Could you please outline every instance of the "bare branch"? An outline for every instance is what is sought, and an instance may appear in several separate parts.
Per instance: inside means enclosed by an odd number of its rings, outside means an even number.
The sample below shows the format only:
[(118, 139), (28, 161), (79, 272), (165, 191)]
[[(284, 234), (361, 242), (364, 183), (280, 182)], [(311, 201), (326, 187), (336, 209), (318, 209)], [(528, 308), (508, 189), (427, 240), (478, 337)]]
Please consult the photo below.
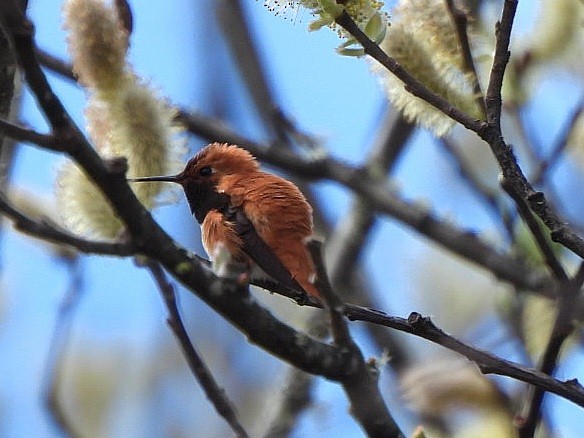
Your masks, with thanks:
[[(350, 304), (344, 304), (344, 314), (351, 321), (361, 321), (390, 328), (420, 337), (457, 353), (476, 363), (482, 373), (506, 376), (544, 389), (569, 400), (580, 406), (584, 407), (584, 387), (575, 379), (562, 382), (542, 372), (502, 358), (483, 350), (468, 345), (441, 330), (429, 319), (414, 311), (407, 319), (399, 317), (390, 316), (381, 311)], [(274, 283), (262, 282), (259, 286), (279, 294), (293, 298), (282, 286)], [(320, 303), (309, 300), (298, 304), (314, 307), (323, 307)]]
[(215, 2), (215, 12), (223, 34), (230, 48), (232, 57), (236, 63), (241, 76), (253, 100), (254, 105), (262, 120), (265, 127), (280, 144), (290, 144), (290, 135), (294, 138), (301, 138), (309, 143), (313, 143), (308, 136), (299, 132), (292, 122), (285, 114), (274, 96), (274, 92), (269, 80), (266, 68), (253, 40), (246, 15), (240, 0), (220, 0)]
[(452, 105), (444, 99), (431, 91), (417, 80), (397, 62), (386, 54), (380, 47), (368, 38), (366, 34), (362, 31), (347, 13), (343, 11), (340, 16), (336, 18), (336, 23), (341, 26), (355, 38), (362, 46), (366, 54), (372, 57), (386, 68), (397, 77), (404, 82), (406, 89), (415, 96), (419, 97), (468, 129), (477, 132), (481, 130), (484, 123), (469, 116)]
[[(567, 339), (573, 332), (575, 328), (573, 323), (576, 306), (574, 304), (584, 282), (584, 261), (580, 266), (576, 274), (572, 279), (564, 281), (565, 287), (560, 289), (559, 306), (551, 334), (545, 349), (538, 369), (545, 374), (552, 375), (556, 369), (561, 349)], [(527, 412), (520, 421), (519, 434), (519, 438), (529, 438), (533, 437), (541, 416), (540, 410), (545, 393), (545, 389), (540, 387), (532, 387), (529, 392), (527, 405)]]
[(372, 365), (366, 363), (360, 350), (351, 337), (347, 324), (343, 315), (344, 305), (332, 289), (327, 277), (322, 256), (322, 243), (314, 239), (310, 239), (306, 244), (314, 262), (316, 273), (315, 285), (323, 299), (329, 316), (334, 343), (343, 351), (352, 357), (352, 365), (356, 368), (354, 378), (340, 381), (351, 403), (351, 413), (370, 437), (405, 437), (389, 412), (378, 387), (378, 370)]
[(510, 377), (528, 383), (565, 398), (584, 408), (584, 387), (575, 379), (563, 382), (553, 378), (543, 372), (526, 367), (491, 354), (463, 343), (436, 327), (430, 319), (414, 312), (406, 319), (388, 316), (378, 312), (353, 306), (346, 305), (346, 316), (352, 320), (360, 320), (382, 325), (421, 337), (458, 353), (475, 362), (483, 374), (495, 374)]
[(40, 64), (48, 68), (54, 72), (59, 74), (64, 78), (72, 81), (77, 82), (77, 78), (73, 71), (72, 65), (66, 61), (58, 58), (52, 54), (42, 49), (37, 47), (35, 50), (36, 55)]
[(127, 242), (99, 242), (87, 240), (80, 238), (60, 229), (54, 224), (47, 220), (36, 220), (28, 217), (20, 212), (11, 205), (4, 194), (0, 193), (0, 213), (6, 216), (12, 220), (16, 229), (24, 233), (37, 238), (60, 245), (70, 246), (81, 252), (106, 255), (125, 256), (133, 255), (137, 252), (137, 248), (131, 243)]
[(224, 390), (219, 386), (207, 365), (197, 351), (190, 339), (184, 326), (177, 306), (174, 288), (167, 280), (163, 270), (158, 263), (146, 259), (145, 266), (150, 272), (158, 287), (168, 312), (168, 318), (167, 322), (179, 343), (184, 356), (191, 370), (215, 409), (225, 420), (238, 437), (245, 438), (249, 436), (239, 421), (233, 407)]
[(55, 151), (61, 151), (61, 150), (56, 140), (53, 136), (39, 133), (33, 130), (20, 127), (14, 124), (0, 118), (0, 135), (5, 135), (15, 140), (29, 143), (41, 146), (44, 148)]
[(566, 122), (563, 128), (546, 160), (542, 161), (533, 174), (532, 179), (535, 185), (540, 184), (543, 182), (546, 176), (553, 167), (561, 158), (565, 149), (568, 145), (568, 139), (575, 124), (584, 111), (584, 99), (581, 99), (579, 103)]
[(445, 0), (446, 5), (456, 29), (466, 72), (470, 75), (473, 87), (473, 92), (477, 106), (481, 110), (482, 116), (486, 118), (486, 109), (484, 97), (475, 66), (471, 50), (467, 32), (468, 28), (468, 18), (466, 12), (458, 7), (453, 0)]
[(501, 20), (496, 26), (496, 48), (488, 86), (486, 94), (487, 116), (487, 121), (499, 131), (501, 128), (500, 124), (502, 104), (501, 91), (506, 67), (510, 57), (509, 47), (512, 27), (517, 6), (517, 0), (505, 0)]
[(501, 186), (512, 198), (515, 202), (520, 215), (532, 234), (539, 249), (545, 261), (551, 272), (559, 281), (563, 282), (567, 281), (568, 277), (562, 266), (556, 256), (539, 223), (533, 215), (524, 199), (520, 197), (517, 193), (513, 191), (507, 179), (503, 178), (501, 182)]

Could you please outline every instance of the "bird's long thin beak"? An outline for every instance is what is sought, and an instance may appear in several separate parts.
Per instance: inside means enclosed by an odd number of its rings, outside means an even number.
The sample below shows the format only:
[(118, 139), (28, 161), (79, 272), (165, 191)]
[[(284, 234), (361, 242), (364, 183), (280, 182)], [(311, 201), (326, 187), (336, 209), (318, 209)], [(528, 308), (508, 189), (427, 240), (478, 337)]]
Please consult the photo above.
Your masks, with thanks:
[(180, 183), (181, 180), (180, 175), (166, 176), (154, 176), (146, 177), (128, 178), (127, 181), (130, 182), (169, 182)]

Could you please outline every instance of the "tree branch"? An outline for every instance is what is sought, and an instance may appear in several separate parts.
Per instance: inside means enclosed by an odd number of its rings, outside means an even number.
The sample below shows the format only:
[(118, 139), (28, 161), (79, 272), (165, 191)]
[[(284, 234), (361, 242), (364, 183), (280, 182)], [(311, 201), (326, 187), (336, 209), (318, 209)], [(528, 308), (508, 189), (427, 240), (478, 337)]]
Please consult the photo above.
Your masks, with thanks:
[(337, 24), (341, 26), (357, 40), (363, 48), (365, 53), (373, 58), (402, 81), (405, 85), (406, 89), (413, 95), (422, 99), (442, 112), (468, 129), (477, 132), (482, 129), (484, 122), (474, 119), (450, 104), (449, 102), (431, 91), (416, 79), (396, 61), (390, 57), (362, 31), (347, 13), (344, 11), (335, 20)]
[(239, 421), (233, 407), (224, 390), (219, 386), (207, 365), (197, 351), (190, 339), (182, 321), (176, 302), (176, 298), (174, 288), (168, 281), (162, 269), (159, 264), (150, 260), (145, 260), (145, 266), (150, 272), (158, 287), (168, 312), (168, 317), (167, 322), (179, 343), (184, 356), (192, 372), (216, 410), (225, 420), (238, 437), (245, 438), (249, 436)]
[(366, 363), (359, 348), (352, 338), (346, 321), (343, 315), (344, 311), (344, 305), (340, 299), (334, 292), (328, 280), (322, 254), (322, 243), (314, 239), (310, 239), (306, 244), (315, 266), (316, 273), (315, 286), (320, 293), (329, 316), (331, 331), (335, 345), (352, 357), (352, 361), (358, 370), (355, 374), (353, 379), (349, 379), (341, 382), (346, 393), (351, 403), (351, 413), (370, 437), (388, 437), (405, 438), (389, 412), (378, 387), (378, 377), (379, 371), (373, 366)]
[(481, 110), (482, 116), (486, 118), (486, 108), (483, 91), (482, 91), (472, 54), (468, 37), (467, 29), (468, 25), (468, 20), (466, 12), (461, 9), (455, 4), (453, 0), (445, 0), (446, 5), (456, 29), (459, 42), (465, 70), (470, 76), (472, 80), (473, 92), (477, 106)]
[(451, 138), (442, 138), (438, 140), (443, 148), (455, 161), (457, 170), (462, 179), (466, 181), (467, 185), (486, 206), (496, 221), (500, 221), (508, 238), (512, 241), (514, 233), (514, 223), (512, 214), (503, 202), (499, 198), (498, 193), (495, 189), (491, 189), (488, 185), (481, 182), (480, 178), (476, 176), (471, 164), (465, 158), (457, 146)]
[(521, 217), (529, 229), (542, 255), (544, 260), (552, 274), (561, 282), (567, 281), (568, 277), (561, 264), (557, 258), (546, 236), (541, 228), (540, 224), (536, 219), (524, 199), (519, 196), (511, 187), (509, 181), (503, 177), (500, 183), (502, 187), (515, 202)]
[(4, 119), (0, 118), (0, 135), (5, 135), (11, 138), (21, 141), (41, 146), (46, 149), (54, 151), (61, 151), (61, 149), (57, 142), (55, 137), (48, 135), (39, 133), (33, 130), (20, 127)]
[[(567, 339), (574, 332), (574, 315), (576, 307), (574, 304), (584, 282), (584, 261), (580, 266), (576, 274), (572, 279), (564, 281), (565, 287), (560, 289), (560, 293), (558, 309), (551, 334), (545, 349), (539, 366), (539, 370), (544, 373), (549, 375), (553, 375), (557, 365), (561, 349)], [(540, 387), (532, 387), (529, 392), (527, 405), (527, 413), (520, 419), (519, 434), (519, 438), (529, 438), (533, 437), (541, 416), (540, 410), (545, 394), (545, 390)]]
[(509, 47), (512, 28), (517, 5), (517, 0), (505, 0), (501, 20), (496, 26), (496, 45), (493, 63), (486, 94), (487, 118), (488, 123), (496, 128), (500, 132), (501, 128), (500, 124), (502, 104), (501, 92), (505, 70), (510, 57)]
[(60, 229), (54, 224), (47, 220), (36, 220), (28, 217), (20, 212), (11, 205), (4, 194), (0, 193), (0, 213), (11, 219), (13, 221), (15, 229), (34, 237), (60, 245), (72, 247), (81, 252), (86, 253), (120, 256), (121, 257), (132, 255), (137, 252), (137, 248), (130, 242), (101, 242), (91, 241), (80, 238)]
[[(483, 374), (494, 374), (509, 377), (544, 389), (569, 400), (584, 408), (584, 387), (575, 379), (562, 382), (542, 372), (502, 358), (483, 350), (471, 346), (460, 341), (439, 328), (428, 318), (414, 312), (407, 318), (390, 316), (381, 311), (350, 304), (344, 304), (344, 314), (350, 321), (361, 321), (398, 330), (430, 341), (459, 354), (476, 363)], [(298, 301), (296, 296), (282, 286), (273, 282), (262, 281), (253, 283), (270, 291), (296, 300), (299, 305), (305, 305), (313, 307), (323, 307), (320, 303), (312, 300)]]
[(393, 328), (426, 339), (460, 354), (477, 364), (483, 374), (495, 374), (510, 377), (528, 383), (565, 398), (584, 408), (584, 387), (575, 379), (563, 382), (553, 378), (543, 372), (526, 367), (491, 354), (463, 343), (436, 327), (430, 319), (414, 312), (406, 319), (395, 317), (391, 317), (375, 311), (347, 305), (346, 314), (349, 319), (365, 321)]

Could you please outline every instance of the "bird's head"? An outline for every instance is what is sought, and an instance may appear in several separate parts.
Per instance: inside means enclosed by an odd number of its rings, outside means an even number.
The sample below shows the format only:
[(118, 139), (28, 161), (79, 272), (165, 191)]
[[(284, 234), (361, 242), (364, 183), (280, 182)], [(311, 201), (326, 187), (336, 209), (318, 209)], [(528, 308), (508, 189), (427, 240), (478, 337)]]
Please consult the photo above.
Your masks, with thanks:
[(178, 174), (170, 176), (158, 176), (140, 177), (128, 179), (131, 182), (172, 182), (180, 184), (184, 187), (189, 184), (193, 184), (211, 185), (216, 186), (223, 176), (241, 173), (253, 172), (259, 170), (259, 166), (255, 158), (248, 151), (235, 145), (231, 145), (218, 143), (212, 143), (201, 150), (189, 160), (183, 171)]
[(259, 165), (254, 157), (246, 150), (237, 146), (218, 143), (211, 143), (191, 158), (182, 172), (171, 176), (160, 176), (140, 177), (128, 179), (129, 182), (171, 182), (180, 184), (184, 190), (192, 211), (200, 224), (209, 210), (225, 208), (229, 203), (229, 196), (223, 193), (218, 193), (216, 188), (223, 176), (258, 171)]

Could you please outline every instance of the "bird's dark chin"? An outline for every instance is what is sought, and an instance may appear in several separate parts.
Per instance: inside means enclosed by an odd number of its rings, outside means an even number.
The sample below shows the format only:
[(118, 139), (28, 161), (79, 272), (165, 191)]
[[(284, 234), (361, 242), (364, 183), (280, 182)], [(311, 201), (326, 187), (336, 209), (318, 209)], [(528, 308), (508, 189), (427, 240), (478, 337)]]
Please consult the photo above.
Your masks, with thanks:
[(197, 181), (189, 181), (188, 179), (181, 181), (183, 188), (192, 213), (200, 224), (201, 224), (210, 210), (224, 211), (229, 207), (231, 199), (229, 195), (218, 192), (215, 185), (208, 181), (199, 182)]

